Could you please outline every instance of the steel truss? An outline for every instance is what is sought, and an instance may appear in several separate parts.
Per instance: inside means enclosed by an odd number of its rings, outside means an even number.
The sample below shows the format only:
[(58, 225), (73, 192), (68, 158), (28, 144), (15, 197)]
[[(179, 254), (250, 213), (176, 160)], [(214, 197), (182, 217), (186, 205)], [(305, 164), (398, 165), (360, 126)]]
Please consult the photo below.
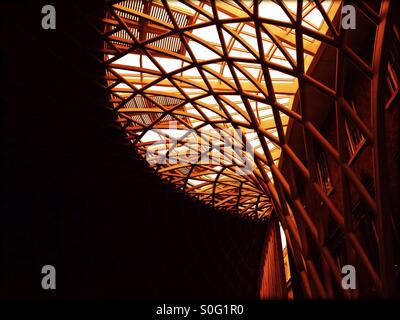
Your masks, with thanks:
[[(369, 5), (360, 0), (350, 2), (376, 27), (372, 64), (366, 62), (345, 43), (346, 31), (339, 26), (342, 1), (278, 1), (271, 3), (279, 14), (275, 17), (264, 15), (258, 2), (240, 1), (205, 1), (200, 3), (189, 1), (142, 1), (128, 0), (110, 4), (104, 23), (104, 63), (107, 69), (106, 80), (112, 106), (118, 117), (118, 121), (138, 154), (144, 158), (153, 141), (144, 138), (148, 131), (159, 129), (165, 142), (163, 157), (184, 145), (185, 138), (168, 134), (168, 123), (175, 120), (177, 130), (190, 129), (197, 133), (203, 128), (226, 130), (239, 129), (254, 148), (253, 171), (247, 175), (239, 174), (241, 166), (239, 157), (233, 153), (232, 162), (219, 164), (173, 163), (153, 164), (153, 168), (163, 180), (171, 182), (188, 195), (222, 210), (267, 219), (271, 212), (275, 212), (284, 231), (305, 296), (311, 298), (329, 298), (333, 295), (331, 277), (340, 285), (342, 277), (341, 270), (326, 242), (326, 228), (311, 207), (306, 207), (299, 196), (295, 181), (296, 174), (300, 174), (314, 192), (311, 196), (315, 203), (323, 202), (343, 233), (348, 247), (348, 261), (352, 261), (352, 254), (359, 257), (376, 289), (384, 296), (393, 293), (390, 263), (387, 258), (390, 254), (389, 206), (385, 203), (384, 163), (381, 156), (384, 146), (384, 103), (382, 99), (382, 80), (386, 59), (383, 49), (388, 38), (388, 17), (391, 1), (383, 1), (379, 12), (375, 12)], [(349, 164), (345, 148), (344, 116), (350, 118), (362, 133), (373, 152), (375, 194), (371, 195)], [(375, 215), (378, 225), (380, 270), (376, 270), (363, 246), (353, 230), (349, 192), (352, 187)], [(371, 124), (366, 124), (352, 108), (343, 93), (345, 60), (355, 66), (371, 83)], [(312, 87), (333, 100), (336, 113), (337, 146), (331, 144), (311, 120), (306, 87)], [(335, 204), (317, 180), (314, 140), (337, 165), (342, 193), (342, 204)], [(313, 78), (308, 71), (310, 66), (317, 61), (326, 45), (336, 49), (334, 87)], [(306, 157), (301, 159), (288, 141), (288, 134), (294, 124), (301, 126), (303, 133), (303, 147)], [(357, 297), (356, 292), (343, 290), (342, 295), (348, 298)], [(311, 256), (309, 246), (314, 246), (320, 254)], [(201, 152), (214, 152), (211, 148)]]

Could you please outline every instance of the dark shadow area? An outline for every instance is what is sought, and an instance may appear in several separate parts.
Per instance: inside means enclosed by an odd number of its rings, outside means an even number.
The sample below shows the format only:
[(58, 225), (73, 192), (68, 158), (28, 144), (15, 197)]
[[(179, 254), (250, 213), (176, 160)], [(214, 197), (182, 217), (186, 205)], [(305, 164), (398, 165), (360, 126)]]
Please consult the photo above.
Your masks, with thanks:
[[(48, 2), (38, 1), (29, 3), (9, 2), (1, 5), (1, 97), (2, 183), (0, 231), (0, 298), (125, 298), (256, 298), (258, 271), (265, 228), (263, 224), (220, 213), (187, 199), (159, 181), (157, 177), (146, 171), (146, 165), (134, 158), (133, 149), (123, 143), (123, 136), (119, 129), (113, 126), (113, 113), (105, 108), (107, 93), (98, 84), (104, 71), (95, 57), (103, 43), (93, 26), (101, 26), (103, 3), (99, 1), (51, 1), (57, 11), (57, 30), (42, 30), (41, 25), (41, 8)], [(57, 272), (57, 290), (45, 291), (41, 288), (41, 267), (47, 264), (55, 265)]]

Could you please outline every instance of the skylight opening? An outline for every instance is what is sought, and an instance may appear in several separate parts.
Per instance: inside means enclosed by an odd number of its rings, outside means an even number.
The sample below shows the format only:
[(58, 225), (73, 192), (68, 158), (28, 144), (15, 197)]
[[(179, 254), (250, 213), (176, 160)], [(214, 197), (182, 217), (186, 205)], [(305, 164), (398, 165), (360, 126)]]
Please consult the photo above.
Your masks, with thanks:
[[(281, 149), (276, 143), (278, 136), (277, 124), (273, 110), (277, 103), (291, 110), (298, 87), (296, 34), (298, 26), (292, 24), (291, 18), (296, 19), (297, 3), (290, 0), (284, 0), (285, 10), (279, 2), (261, 1), (258, 6), (258, 18), (248, 14), (234, 1), (220, 1), (210, 4), (200, 1), (172, 1), (167, 3), (179, 27), (174, 29), (168, 13), (161, 1), (150, 0), (146, 6), (141, 0), (127, 0), (113, 5), (117, 14), (128, 22), (129, 32), (109, 12), (107, 19), (114, 20), (113, 24), (106, 24), (107, 39), (104, 58), (108, 67), (107, 80), (111, 93), (111, 102), (120, 118), (119, 122), (126, 132), (138, 152), (145, 158), (147, 150), (158, 149), (155, 158), (166, 158), (168, 147), (179, 141), (172, 153), (191, 152), (195, 138), (184, 137), (188, 130), (195, 128), (215, 137), (223, 130), (238, 130), (247, 138), (252, 149), (261, 155), (263, 160), (269, 152), (275, 164), (279, 161)], [(157, 164), (150, 165), (164, 178), (166, 174), (182, 176), (183, 178), (174, 180), (178, 184), (187, 182), (191, 193), (221, 191), (213, 197), (200, 195), (205, 200), (215, 197), (222, 207), (234, 207), (249, 214), (255, 210), (248, 206), (250, 191), (264, 194), (257, 182), (262, 173), (251, 170), (260, 170), (246, 150), (241, 156), (234, 154), (232, 160), (224, 156), (223, 151), (229, 153), (228, 147), (222, 144), (222, 137), (209, 154), (210, 158), (219, 159), (219, 163), (204, 164), (206, 170), (202, 177), (184, 179), (185, 174), (196, 170), (196, 164), (187, 164), (187, 168), (193, 165), (193, 170), (183, 172), (182, 168), (166, 161), (160, 171)], [(303, 0), (302, 26), (324, 34), (328, 31), (328, 26), (315, 2)], [(305, 71), (309, 67), (321, 45), (320, 41), (303, 34), (303, 55)], [(322, 1), (322, 7), (332, 21), (339, 7), (335, 1)], [(254, 131), (258, 126), (277, 139), (273, 142), (261, 135), (267, 143), (267, 149), (261, 144), (259, 135)], [(215, 24), (205, 25), (215, 17), (211, 6), (215, 6), (223, 36), (222, 43)], [(230, 172), (231, 178), (241, 182), (233, 191), (226, 183), (226, 172)], [(290, 117), (279, 111), (283, 132), (286, 132)], [(256, 199), (251, 203), (254, 208), (269, 204), (269, 197), (264, 195), (256, 207)], [(261, 167), (273, 182), (268, 163), (263, 163)], [(242, 1), (249, 11), (253, 13), (253, 1)], [(169, 122), (178, 120), (175, 129), (169, 128)], [(215, 170), (225, 172), (217, 180)], [(267, 79), (271, 79), (268, 88), (275, 92), (267, 92)], [(262, 24), (256, 33), (255, 26)], [(248, 164), (256, 169), (246, 169)], [(191, 144), (182, 145), (185, 141)]]

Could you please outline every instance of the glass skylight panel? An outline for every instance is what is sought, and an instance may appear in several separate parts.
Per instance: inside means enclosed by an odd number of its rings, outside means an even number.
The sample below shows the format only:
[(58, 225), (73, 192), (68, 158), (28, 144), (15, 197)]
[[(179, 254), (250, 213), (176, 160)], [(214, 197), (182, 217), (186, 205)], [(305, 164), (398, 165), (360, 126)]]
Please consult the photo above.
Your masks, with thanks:
[(264, 0), (259, 3), (259, 17), (264, 18), (266, 18), (279, 21), (290, 22), (289, 18), (280, 6), (272, 1), (268, 0)]
[[(146, 7), (141, 0), (129, 0), (113, 5), (122, 19), (129, 20), (129, 32), (110, 15), (108, 19), (114, 19), (119, 27), (114, 24), (108, 27), (109, 39), (118, 50), (108, 46), (104, 58), (108, 66), (108, 82), (112, 92), (111, 98), (115, 107), (122, 105), (121, 125), (129, 129), (128, 136), (133, 137), (147, 130), (139, 142), (132, 138), (133, 144), (146, 143), (138, 149), (145, 158), (145, 151), (157, 147), (158, 157), (167, 152), (169, 143), (182, 139), (173, 152), (190, 151), (193, 145), (182, 146), (183, 141), (190, 141), (189, 137), (183, 137), (187, 129), (195, 128), (217, 137), (220, 130), (236, 128), (247, 136), (253, 149), (260, 154), (270, 152), (274, 160), (279, 160), (281, 149), (266, 138), (268, 150), (264, 150), (255, 131), (249, 128), (261, 127), (278, 139), (273, 109), (276, 104), (291, 109), (298, 86), (296, 71), (297, 58), (296, 37), (297, 26), (293, 26), (289, 14), (296, 20), (297, 2), (289, 0), (284, 0), (285, 10), (283, 4), (269, 0), (258, 3), (258, 18), (248, 14), (253, 12), (253, 1), (217, 1), (213, 4), (200, 1), (168, 1), (167, 5), (181, 30), (172, 29), (172, 20), (161, 1), (150, 1)], [(239, 165), (245, 165), (245, 159), (235, 159), (236, 167), (230, 159), (225, 159), (221, 150), (211, 150), (209, 154), (222, 162), (203, 164), (208, 171), (202, 179), (189, 176), (185, 179), (190, 187), (205, 185), (192, 191), (230, 190), (222, 182), (228, 178), (223, 173), (215, 183), (215, 170), (224, 170), (240, 181), (243, 194), (236, 188), (235, 197), (224, 202), (225, 197), (216, 195), (223, 206), (233, 206), (249, 210), (248, 205), (243, 205), (249, 195), (246, 190), (251, 186), (254, 193), (261, 197), (264, 191), (257, 184), (257, 177), (243, 175), (244, 169), (236, 170)], [(327, 33), (327, 24), (314, 1), (303, 0), (303, 27), (323, 33)], [(304, 55), (304, 66), (306, 71), (322, 43), (308, 35), (303, 35)], [(322, 1), (322, 7), (332, 20), (339, 6), (333, 1)], [(161, 171), (166, 174), (183, 174), (175, 164), (168, 164), (168, 158)], [(290, 118), (280, 111), (282, 127), (285, 133)], [(275, 96), (275, 105), (271, 100), (271, 93), (267, 91), (267, 82), (270, 77)], [(217, 9), (219, 24), (210, 23), (214, 16), (212, 5)], [(168, 127), (168, 121), (177, 121), (178, 128), (172, 129)], [(136, 121), (126, 127), (126, 117)], [(272, 179), (269, 167), (265, 164), (265, 172)], [(220, 135), (219, 148), (225, 149)], [(151, 124), (158, 128), (163, 131), (154, 132)], [(219, 37), (218, 27), (223, 34), (223, 42)], [(187, 170), (186, 175), (194, 174), (195, 170)], [(256, 32), (255, 27), (257, 23), (263, 25)], [(259, 57), (260, 51), (264, 51), (264, 57)], [(161, 145), (151, 146), (157, 140)], [(180, 100), (167, 100), (165, 96)], [(129, 33), (134, 34), (134, 39), (130, 38)], [(124, 8), (129, 9), (129, 13), (124, 12)], [(124, 41), (116, 41), (122, 37)]]

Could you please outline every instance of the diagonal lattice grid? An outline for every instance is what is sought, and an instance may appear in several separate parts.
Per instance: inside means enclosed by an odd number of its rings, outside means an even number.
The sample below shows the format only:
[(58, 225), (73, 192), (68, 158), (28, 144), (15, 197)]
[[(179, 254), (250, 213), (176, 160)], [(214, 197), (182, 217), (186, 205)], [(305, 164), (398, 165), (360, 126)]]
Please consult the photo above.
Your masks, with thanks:
[[(107, 70), (106, 80), (112, 106), (118, 117), (118, 121), (138, 154), (144, 159), (156, 142), (155, 162), (151, 165), (164, 181), (171, 182), (188, 195), (211, 205), (215, 208), (263, 219), (268, 218), (273, 208), (279, 218), (293, 256), (293, 262), (299, 274), (303, 291), (307, 297), (329, 297), (329, 284), (323, 282), (319, 259), (339, 285), (341, 280), (340, 266), (335, 263), (334, 255), (325, 241), (322, 222), (300, 198), (296, 189), (295, 175), (302, 175), (313, 192), (312, 202), (320, 201), (325, 204), (331, 217), (345, 236), (347, 245), (357, 254), (377, 291), (384, 290), (390, 281), (382, 278), (387, 267), (383, 261), (378, 270), (351, 227), (350, 204), (346, 192), (354, 190), (376, 218), (379, 226), (379, 255), (385, 256), (385, 236), (383, 230), (386, 209), (382, 192), (382, 164), (378, 154), (382, 144), (379, 133), (383, 129), (379, 106), (379, 69), (390, 1), (382, 1), (378, 13), (363, 1), (354, 1), (358, 10), (373, 26), (374, 46), (371, 50), (372, 59), (368, 62), (345, 43), (345, 33), (340, 27), (340, 17), (343, 1), (188, 1), (151, 1), (129, 0), (110, 4), (104, 23), (104, 62)], [(344, 144), (344, 116), (349, 117), (373, 150), (375, 195), (370, 193), (349, 164)], [(371, 83), (371, 123), (366, 123), (352, 108), (343, 91), (345, 62), (351, 64)], [(332, 100), (336, 113), (337, 145), (330, 143), (313, 122), (308, 100), (310, 87)], [(335, 203), (318, 180), (315, 155), (315, 144), (327, 153), (339, 170), (343, 202)], [(333, 83), (328, 84), (313, 77), (310, 71), (326, 46), (335, 49), (335, 70)], [(296, 125), (301, 127), (305, 157), (300, 157), (288, 140), (291, 128)], [(177, 154), (200, 156), (206, 154), (220, 160), (218, 163), (202, 163), (198, 161), (179, 163), (167, 159), (175, 159)], [(239, 155), (222, 137), (236, 131), (242, 135), (241, 143), (246, 151)], [(196, 150), (192, 146), (207, 137), (216, 137), (221, 140), (217, 145), (201, 144), (202, 148)], [(313, 258), (307, 248), (307, 242), (312, 242), (321, 254), (317, 260)], [(251, 170), (246, 171), (243, 160), (251, 161)], [(352, 297), (352, 292), (343, 291), (344, 297)], [(307, 235), (300, 231), (300, 225), (307, 230)], [(247, 145), (251, 145), (251, 153), (247, 152)]]

